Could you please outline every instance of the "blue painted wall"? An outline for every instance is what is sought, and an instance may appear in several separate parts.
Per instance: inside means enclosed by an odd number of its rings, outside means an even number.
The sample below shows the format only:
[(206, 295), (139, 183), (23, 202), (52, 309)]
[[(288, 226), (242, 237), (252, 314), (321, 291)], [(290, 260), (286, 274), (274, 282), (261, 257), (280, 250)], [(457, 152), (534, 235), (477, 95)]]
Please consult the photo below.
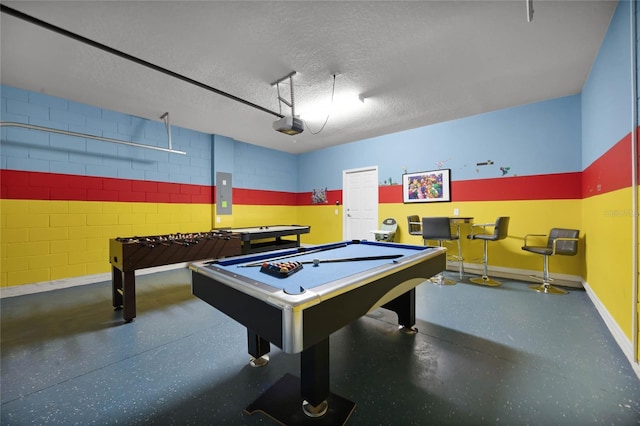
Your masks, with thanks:
[(234, 145), (234, 164), (233, 187), (275, 191), (296, 192), (298, 178), (297, 159), (296, 155), (286, 153), (237, 141)]
[(216, 135), (212, 135), (212, 139), (214, 155), (214, 173), (221, 172), (234, 174), (234, 150), (235, 142), (232, 138)]
[[(0, 166), (4, 169), (67, 174), (207, 185), (212, 185), (211, 163), (212, 153), (210, 135), (172, 125), (172, 147), (177, 150), (186, 151), (188, 155), (181, 155), (112, 143), (14, 127), (2, 127)], [(0, 89), (1, 104), (0, 121), (16, 122), (100, 136), (114, 139), (167, 148), (169, 143), (165, 124), (161, 121), (152, 121), (59, 98), (2, 85)]]
[[(375, 165), (379, 167), (380, 181), (399, 183), (405, 170), (409, 172), (449, 167), (452, 171), (452, 180), (464, 180), (497, 177), (504, 175), (499, 167), (509, 168), (507, 176), (573, 172), (581, 170), (581, 130), (580, 95), (565, 97), (474, 116), (374, 138), (299, 155), (298, 167), (300, 178), (297, 192), (306, 192), (316, 188), (342, 188), (342, 170)], [(494, 161), (494, 165), (476, 166), (478, 162)]]
[(629, 36), (630, 14), (630, 1), (621, 1), (617, 6), (610, 25), (582, 92), (582, 126), (583, 140), (582, 169), (586, 168), (616, 143), (628, 134), (632, 128), (632, 119), (630, 108), (632, 102), (631, 73), (631, 41)]
[[(576, 95), (475, 116), (356, 142), (300, 155), (293, 155), (237, 141), (223, 136), (209, 135), (172, 125), (172, 144), (175, 149), (186, 151), (184, 156), (91, 140), (14, 128), (2, 128), (2, 144), (1, 167), (7, 169), (211, 185), (216, 171), (231, 172), (233, 176), (234, 187), (289, 192), (307, 192), (315, 188), (339, 189), (342, 185), (342, 170), (378, 164), (380, 181), (400, 182), (402, 173), (443, 167), (452, 169), (452, 179), (461, 180), (501, 176), (500, 167), (509, 167), (508, 175), (521, 175), (575, 171), (580, 170), (580, 96)], [(1, 121), (16, 121), (163, 147), (168, 146), (164, 122), (147, 120), (62, 99), (6, 86), (1, 86)], [(494, 165), (477, 167), (475, 163), (493, 160)]]
[[(278, 191), (295, 192), (297, 187), (297, 156), (236, 141), (228, 137), (206, 134), (172, 125), (172, 148), (188, 152), (185, 156), (123, 145), (12, 127), (2, 127), (1, 168), (6, 169), (169, 182), (214, 185), (216, 171), (233, 173), (233, 187)], [(166, 148), (168, 144), (165, 122), (149, 120), (3, 85), (0, 89), (1, 106), (0, 120), (24, 123), (94, 135)]]

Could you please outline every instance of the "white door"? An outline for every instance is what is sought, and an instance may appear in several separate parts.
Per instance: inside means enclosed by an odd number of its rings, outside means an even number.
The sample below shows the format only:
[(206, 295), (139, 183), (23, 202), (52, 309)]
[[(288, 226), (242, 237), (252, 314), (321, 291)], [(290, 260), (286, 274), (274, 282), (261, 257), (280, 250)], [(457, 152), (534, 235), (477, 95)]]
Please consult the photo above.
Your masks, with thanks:
[(378, 171), (377, 166), (367, 167), (367, 168), (348, 170), (343, 171), (343, 231), (344, 240), (362, 239), (366, 239), (370, 240), (374, 238), (371, 231), (379, 228), (378, 221)]

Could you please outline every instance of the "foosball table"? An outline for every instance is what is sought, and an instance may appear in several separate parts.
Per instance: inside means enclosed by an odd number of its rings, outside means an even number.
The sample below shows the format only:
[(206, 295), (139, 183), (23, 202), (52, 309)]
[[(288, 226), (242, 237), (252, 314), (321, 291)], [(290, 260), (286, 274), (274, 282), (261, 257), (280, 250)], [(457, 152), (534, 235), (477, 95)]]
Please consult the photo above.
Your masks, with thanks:
[(114, 309), (123, 311), (123, 318), (126, 322), (130, 322), (136, 317), (135, 270), (178, 263), (207, 259), (218, 259), (242, 254), (242, 241), (238, 233), (221, 230), (213, 230), (208, 232), (163, 235), (159, 236), (116, 238), (110, 239), (109, 256), (112, 267), (112, 299)]

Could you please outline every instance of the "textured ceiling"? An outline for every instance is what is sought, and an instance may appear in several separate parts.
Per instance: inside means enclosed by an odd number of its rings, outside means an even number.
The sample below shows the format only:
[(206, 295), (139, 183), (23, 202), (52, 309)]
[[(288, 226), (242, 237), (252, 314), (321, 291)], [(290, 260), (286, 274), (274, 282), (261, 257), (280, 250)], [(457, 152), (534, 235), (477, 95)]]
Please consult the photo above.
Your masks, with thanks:
[[(158, 121), (168, 110), (172, 124), (294, 154), (495, 110), (578, 93), (585, 82), (617, 3), (613, 1), (533, 1), (535, 12), (532, 23), (526, 20), (525, 1), (473, 1), (157, 1), (2, 1), (4, 5), (278, 113), (277, 89), (270, 84), (293, 71), (296, 111), (309, 125), (301, 135), (289, 136), (274, 131), (271, 124), (278, 117), (63, 36), (4, 13), (0, 14), (0, 78), (6, 84)], [(335, 73), (334, 107), (324, 128), (319, 134), (327, 115), (318, 104), (330, 102)], [(288, 98), (289, 90), (285, 83), (282, 94)]]

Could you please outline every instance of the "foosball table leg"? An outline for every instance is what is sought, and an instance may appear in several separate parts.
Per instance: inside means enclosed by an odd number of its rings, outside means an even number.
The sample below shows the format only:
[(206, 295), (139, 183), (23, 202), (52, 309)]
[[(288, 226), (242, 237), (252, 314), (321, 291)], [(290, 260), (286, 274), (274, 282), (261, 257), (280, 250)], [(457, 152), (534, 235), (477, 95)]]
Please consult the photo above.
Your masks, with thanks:
[(112, 304), (115, 311), (121, 310), (123, 305), (123, 280), (122, 273), (119, 269), (112, 265)]
[(136, 316), (135, 276), (135, 271), (123, 272), (114, 267), (112, 269), (112, 298), (115, 311), (123, 310), (123, 319), (128, 323), (132, 321)]
[(135, 279), (135, 271), (124, 272), (123, 293), (123, 318), (127, 323), (132, 321), (136, 316), (136, 302)]

